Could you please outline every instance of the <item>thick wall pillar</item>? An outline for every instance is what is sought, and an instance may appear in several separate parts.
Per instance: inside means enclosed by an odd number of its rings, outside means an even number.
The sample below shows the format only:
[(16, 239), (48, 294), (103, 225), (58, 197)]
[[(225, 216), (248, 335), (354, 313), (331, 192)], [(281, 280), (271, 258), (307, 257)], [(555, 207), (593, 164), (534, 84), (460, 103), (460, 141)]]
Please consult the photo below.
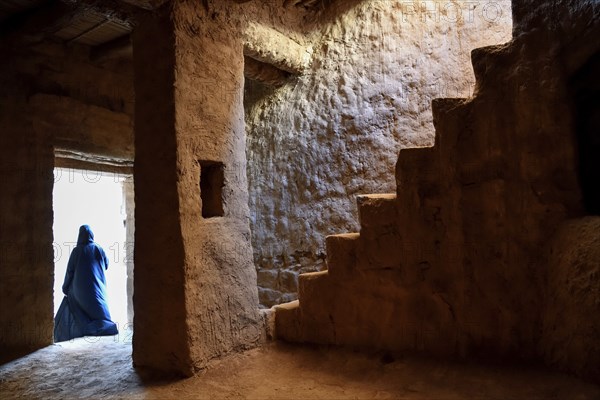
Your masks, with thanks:
[(189, 326), (192, 337), (192, 358), (200, 365), (215, 356), (256, 345), (260, 337), (256, 275), (252, 255), (246, 162), (246, 145), (243, 100), (244, 78), (243, 37), (239, 21), (230, 19), (239, 6), (233, 2), (211, 2), (207, 10), (196, 0), (176, 2), (176, 84), (175, 98), (177, 107), (176, 130), (178, 141), (178, 168), (181, 172), (178, 189), (181, 206), (181, 218), (186, 258), (186, 293)]
[(1, 95), (0, 102), (0, 275), (0, 354), (4, 357), (10, 357), (52, 344), (53, 316), (53, 277), (54, 271), (52, 242), (53, 238), (52, 223), (53, 152), (49, 139), (35, 134), (32, 126), (27, 103), (18, 95), (8, 98)]
[(187, 330), (184, 287), (184, 253), (179, 211), (176, 134), (175, 129), (175, 109), (173, 88), (175, 77), (174, 37), (172, 24), (168, 17), (161, 18), (154, 16), (141, 20), (133, 35), (134, 53), (134, 88), (136, 97), (134, 131), (135, 152), (134, 167), (135, 196), (134, 309), (133, 365), (191, 374), (191, 361), (189, 353), (189, 334)]
[(252, 260), (247, 193), (243, 96), (243, 49), (239, 24), (229, 19), (231, 4), (216, 5), (209, 3), (208, 11), (199, 1), (178, 1), (173, 5), (141, 20), (134, 33), (134, 51), (136, 108), (135, 132), (136, 154), (134, 171), (136, 212), (135, 217), (134, 361), (135, 365), (172, 370), (189, 375), (215, 357), (253, 346), (260, 338), (256, 276)]

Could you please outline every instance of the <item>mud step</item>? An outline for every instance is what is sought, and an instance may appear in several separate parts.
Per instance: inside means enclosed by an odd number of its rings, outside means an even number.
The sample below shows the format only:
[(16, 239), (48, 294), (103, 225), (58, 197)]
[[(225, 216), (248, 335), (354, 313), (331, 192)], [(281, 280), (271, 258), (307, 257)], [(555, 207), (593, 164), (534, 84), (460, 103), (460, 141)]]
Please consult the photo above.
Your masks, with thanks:
[(352, 273), (356, 268), (356, 258), (357, 244), (360, 234), (358, 233), (347, 233), (343, 234), (331, 235), (326, 238), (326, 247), (328, 271), (334, 277), (338, 276), (341, 277)]
[(436, 129), (435, 147), (439, 147), (443, 145), (443, 140), (447, 138), (446, 131), (447, 133), (446, 124), (454, 125), (458, 123), (464, 124), (467, 119), (471, 109), (472, 99), (458, 98), (437, 98), (432, 101), (432, 106), (433, 122)]
[(361, 195), (357, 196), (357, 203), (361, 228), (363, 230), (377, 229), (379, 227), (385, 227), (397, 223), (397, 212), (396, 193), (390, 193), (388, 194), (375, 194)]
[(506, 71), (509, 64), (509, 55), (507, 51), (510, 47), (506, 44), (502, 44), (498, 45), (488, 46), (473, 49), (471, 52), (471, 61), (476, 81), (475, 95), (479, 93), (484, 89), (487, 80), (494, 80), (498, 75), (500, 71)]
[(468, 99), (454, 98), (439, 98), (432, 101), (433, 122), (436, 130), (435, 147), (438, 153), (436, 160), (442, 165), (446, 165), (450, 159), (457, 157), (457, 144), (460, 137), (464, 142), (464, 138), (471, 136), (473, 131), (470, 125), (473, 101)]
[(396, 176), (398, 189), (399, 193), (406, 188), (413, 188), (418, 186), (418, 182), (429, 176), (437, 175), (437, 170), (435, 161), (438, 156), (436, 147), (426, 147), (424, 148), (407, 148), (400, 151), (399, 157), (396, 168)]
[(301, 311), (299, 301), (295, 299), (295, 301), (274, 306), (275, 316), (275, 321), (274, 338), (289, 341), (298, 341), (302, 338), (300, 337)]
[(331, 294), (330, 288), (331, 278), (328, 271), (321, 271), (317, 272), (307, 273), (299, 275), (299, 299), (302, 311), (302, 313), (310, 314), (318, 312), (319, 309), (323, 308), (325, 304), (329, 303), (331, 299), (329, 298)]

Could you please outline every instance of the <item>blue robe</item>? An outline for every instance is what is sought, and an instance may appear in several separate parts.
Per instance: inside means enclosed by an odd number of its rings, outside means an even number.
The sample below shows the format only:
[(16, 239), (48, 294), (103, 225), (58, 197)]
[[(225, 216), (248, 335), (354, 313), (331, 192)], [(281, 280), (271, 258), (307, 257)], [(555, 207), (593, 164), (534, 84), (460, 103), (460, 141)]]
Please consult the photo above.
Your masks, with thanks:
[(93, 234), (89, 226), (85, 225), (80, 227), (77, 245), (71, 254), (69, 259), (62, 290), (65, 296), (55, 317), (54, 336), (55, 343), (83, 336), (102, 336), (118, 334), (117, 326), (111, 319), (107, 303), (105, 271), (108, 267), (108, 260), (103, 249), (93, 241)]

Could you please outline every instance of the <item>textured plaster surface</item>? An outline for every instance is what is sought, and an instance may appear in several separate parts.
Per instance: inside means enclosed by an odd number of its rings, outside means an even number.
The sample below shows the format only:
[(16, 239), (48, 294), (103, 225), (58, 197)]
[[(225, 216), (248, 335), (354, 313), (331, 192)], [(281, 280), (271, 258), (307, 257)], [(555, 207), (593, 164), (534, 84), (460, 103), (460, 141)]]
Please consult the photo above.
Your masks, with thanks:
[[(191, 374), (212, 358), (256, 345), (262, 336), (250, 234), (247, 190), (243, 96), (243, 42), (238, 19), (231, 19), (229, 5), (211, 4), (209, 11), (196, 3), (182, 1), (162, 10), (163, 14), (143, 20), (134, 33), (134, 61), (136, 68), (136, 161), (135, 176), (136, 228), (134, 300), (135, 310), (134, 361), (139, 365)], [(222, 193), (223, 216), (203, 218), (200, 181), (202, 165), (222, 163), (224, 179)], [(147, 59), (161, 58), (161, 62), (148, 66)]]
[(511, 3), (507, 0), (475, 3), (425, 1), (415, 7), (410, 1), (335, 2), (329, 11), (319, 16), (319, 24), (306, 25), (306, 38), (313, 52), (310, 67), (299, 77), (247, 105), (246, 121), (248, 134), (247, 145), (249, 186), (255, 263), (259, 271), (261, 305), (270, 306), (295, 297), (296, 284), (289, 285), (288, 275), (323, 268), (325, 236), (333, 233), (357, 231), (355, 198), (357, 194), (391, 192), (395, 190), (394, 167), (400, 148), (429, 146), (433, 144), (434, 131), (432, 122), (431, 99), (438, 97), (470, 97), (475, 84), (470, 59), (470, 52), (473, 48), (506, 42), (511, 38)]
[[(255, 345), (261, 336), (255, 271), (252, 260), (246, 175), (239, 172), (244, 170), (246, 161), (243, 98), (243, 45), (237, 21), (230, 19), (228, 6), (213, 6), (208, 13), (191, 0), (175, 7), (177, 43), (176, 47), (175, 88), (176, 119), (175, 126), (178, 138), (177, 162), (179, 171), (178, 184), (182, 230), (186, 255), (186, 301), (193, 359), (199, 365), (214, 357)], [(203, 218), (201, 214), (201, 200), (198, 188), (200, 173), (200, 160), (219, 162), (224, 164), (224, 182), (222, 197), (224, 217)]]

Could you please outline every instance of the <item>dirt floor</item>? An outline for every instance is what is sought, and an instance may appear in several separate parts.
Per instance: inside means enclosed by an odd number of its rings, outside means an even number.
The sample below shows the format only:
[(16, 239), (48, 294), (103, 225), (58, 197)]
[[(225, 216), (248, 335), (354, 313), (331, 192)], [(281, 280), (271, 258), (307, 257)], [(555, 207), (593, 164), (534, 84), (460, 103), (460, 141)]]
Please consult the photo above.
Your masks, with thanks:
[(239, 399), (444, 399), (496, 399), (500, 400), (521, 399), (600, 399), (600, 387), (557, 373), (538, 368), (514, 368), (451, 363), (415, 358), (394, 359), (377, 354), (365, 354), (348, 350), (293, 346), (275, 343), (250, 351), (213, 362), (207, 369), (195, 377), (176, 381), (145, 383), (131, 366), (131, 346), (124, 337), (107, 337), (103, 338), (83, 338), (54, 345), (0, 366), (0, 399), (78, 399), (82, 398), (105, 399), (193, 399), (216, 398)]

